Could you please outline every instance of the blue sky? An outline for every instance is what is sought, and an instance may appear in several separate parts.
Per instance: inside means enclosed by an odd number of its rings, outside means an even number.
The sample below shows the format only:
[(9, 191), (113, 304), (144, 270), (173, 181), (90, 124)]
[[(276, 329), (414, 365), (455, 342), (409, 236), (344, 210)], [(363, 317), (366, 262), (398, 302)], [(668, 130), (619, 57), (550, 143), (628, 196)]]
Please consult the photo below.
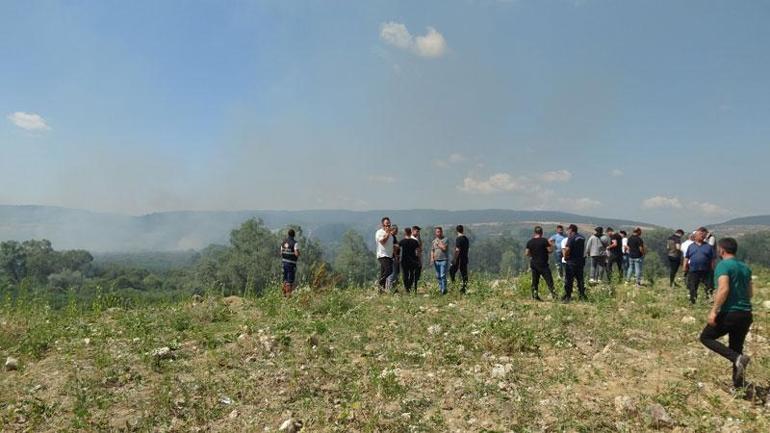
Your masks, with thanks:
[(737, 216), (770, 213), (768, 201), (755, 194), (770, 187), (766, 167), (770, 154), (770, 4), (760, 1), (458, 1), (394, 1), (136, 1), (0, 2), (0, 149), (0, 203), (53, 205), (137, 214), (180, 209), (388, 209), (421, 208), (466, 209), (479, 208), (554, 209), (691, 227)]

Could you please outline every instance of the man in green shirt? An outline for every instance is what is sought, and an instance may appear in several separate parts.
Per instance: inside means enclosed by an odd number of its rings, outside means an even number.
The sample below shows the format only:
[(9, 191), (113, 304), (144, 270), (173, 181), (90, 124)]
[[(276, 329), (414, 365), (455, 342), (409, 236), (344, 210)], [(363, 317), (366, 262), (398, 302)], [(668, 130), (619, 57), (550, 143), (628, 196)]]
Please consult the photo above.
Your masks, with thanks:
[[(700, 334), (700, 341), (708, 348), (731, 361), (733, 365), (733, 385), (737, 388), (745, 386), (744, 371), (750, 360), (750, 356), (742, 354), (744, 342), (752, 321), (752, 312), (751, 299), (753, 292), (750, 267), (735, 258), (738, 246), (736, 240), (732, 238), (722, 238), (718, 244), (718, 252), (722, 260), (717, 266), (714, 273), (715, 284), (718, 288), (714, 300), (714, 304), (708, 315), (708, 324)], [(729, 335), (729, 347), (716, 340), (725, 335)]]

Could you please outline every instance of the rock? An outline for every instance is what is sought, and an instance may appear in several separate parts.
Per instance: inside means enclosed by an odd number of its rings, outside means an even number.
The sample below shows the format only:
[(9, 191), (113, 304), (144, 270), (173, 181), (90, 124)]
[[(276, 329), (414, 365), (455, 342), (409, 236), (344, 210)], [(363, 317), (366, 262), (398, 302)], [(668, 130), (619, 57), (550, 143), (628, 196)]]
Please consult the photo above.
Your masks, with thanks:
[(440, 334), (442, 330), (442, 327), (439, 325), (430, 325), (432, 326), (428, 327), (428, 334), (434, 336)]
[(9, 356), (6, 360), (5, 365), (6, 372), (7, 371), (14, 371), (18, 369), (19, 363), (18, 359)]
[(648, 412), (650, 419), (650, 425), (656, 428), (669, 427), (673, 427), (675, 423), (666, 410), (662, 405), (655, 403), (648, 406)]
[(227, 396), (221, 396), (219, 400), (220, 403), (226, 405), (231, 405), (233, 402), (231, 398)]
[(770, 310), (770, 300), (766, 300), (768, 301), (764, 301), (763, 304), (762, 304), (765, 309)]
[(303, 426), (303, 422), (301, 420), (290, 418), (283, 422), (279, 428), (279, 431), (284, 431), (288, 433), (296, 433), (301, 430)]
[(685, 316), (681, 319), (681, 323), (686, 324), (693, 324), (697, 322), (696, 318), (691, 316)]
[(271, 353), (276, 349), (277, 345), (275, 338), (271, 336), (265, 335), (261, 335), (259, 338), (260, 343), (264, 350)]
[(169, 347), (165, 346), (167, 347), (163, 347), (155, 349), (151, 352), (151, 356), (157, 360), (172, 359), (174, 355), (173, 351)]
[(245, 333), (241, 333), (237, 338), (237, 340), (240, 344), (244, 344), (248, 342), (250, 340), (250, 336), (249, 335)]
[(227, 416), (231, 419), (234, 419), (238, 417), (239, 415), (239, 411), (236, 409), (235, 409)]
[(228, 306), (231, 307), (238, 307), (242, 306), (244, 302), (243, 298), (242, 298), (238, 296), (229, 296), (224, 298), (223, 299), (223, 303)]
[(502, 364), (496, 364), (493, 368), (491, 374), (492, 378), (504, 378), (512, 369), (512, 364), (500, 365)]
[(614, 400), (614, 404), (616, 412), (620, 415), (627, 414), (633, 414), (636, 410), (635, 404), (632, 398), (628, 396), (617, 396)]
[(84, 338), (83, 341), (84, 345), (89, 346), (91, 342), (90, 338)]
[(316, 334), (312, 334), (308, 339), (308, 343), (311, 348), (314, 348), (318, 346), (319, 344), (320, 339), (318, 335)]

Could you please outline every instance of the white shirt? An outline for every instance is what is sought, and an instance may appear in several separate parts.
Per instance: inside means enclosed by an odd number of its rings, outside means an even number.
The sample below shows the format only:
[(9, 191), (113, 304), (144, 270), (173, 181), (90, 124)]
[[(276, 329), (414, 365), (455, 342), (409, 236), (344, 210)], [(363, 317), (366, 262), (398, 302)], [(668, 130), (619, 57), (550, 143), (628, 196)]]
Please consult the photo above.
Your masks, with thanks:
[[(564, 237), (564, 238), (561, 242), (561, 247), (562, 251), (565, 249), (569, 240), (569, 238), (568, 237)], [(566, 259), (562, 254), (562, 260), (561, 258), (562, 263), (566, 263)]]
[(624, 254), (627, 253), (627, 249), (628, 239), (627, 237), (623, 237), (622, 240), (622, 250)]
[(384, 229), (380, 228), (375, 234), (376, 250), (376, 255), (378, 259), (384, 257), (391, 257), (393, 251), (389, 252), (387, 246), (387, 241), (384, 246), (381, 242), (382, 241), (389, 238), (388, 233)]
[(688, 239), (682, 243), (680, 248), (684, 256), (685, 256), (690, 245), (694, 243), (694, 241)]

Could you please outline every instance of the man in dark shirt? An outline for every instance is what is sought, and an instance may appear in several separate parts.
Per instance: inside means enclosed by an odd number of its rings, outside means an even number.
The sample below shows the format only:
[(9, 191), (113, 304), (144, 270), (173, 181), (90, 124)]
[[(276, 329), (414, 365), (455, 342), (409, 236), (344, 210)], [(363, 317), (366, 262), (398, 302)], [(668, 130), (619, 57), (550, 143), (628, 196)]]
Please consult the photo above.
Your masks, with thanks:
[(685, 271), (687, 274), (687, 284), (691, 304), (695, 304), (697, 297), (700, 284), (704, 284), (707, 295), (710, 297), (714, 290), (713, 280), (710, 277), (715, 265), (716, 257), (713, 247), (705, 241), (707, 234), (707, 229), (702, 227), (695, 231), (694, 242), (689, 246), (685, 256)]
[(608, 279), (612, 282), (612, 277), (611, 277), (613, 265), (617, 268), (619, 276), (619, 282), (622, 282), (624, 277), (623, 270), (623, 255), (622, 246), (623, 238), (619, 233), (615, 233), (613, 228), (608, 227), (606, 231), (610, 239), (610, 244), (607, 248), (608, 254)]
[(418, 259), (417, 252), (419, 248), (419, 244), (417, 240), (412, 237), (412, 230), (409, 226), (404, 229), (405, 237), (399, 241), (400, 259), (401, 269), (403, 276), (403, 281), (405, 290), (408, 294), (414, 288), (416, 292), (416, 270), (418, 266)]
[(416, 240), (418, 244), (417, 255), (418, 259), (417, 266), (415, 270), (413, 286), (415, 287), (415, 292), (420, 279), (423, 266), (422, 262), (423, 258), (423, 242), (420, 235), (421, 228), (416, 225), (412, 227), (412, 238)]
[(667, 239), (666, 244), (669, 270), (670, 288), (675, 288), (676, 273), (677, 274), (682, 261), (682, 253), (681, 249), (682, 237), (684, 234), (683, 230), (679, 229)]
[(457, 225), (456, 227), (457, 237), (455, 241), (455, 250), (453, 260), (449, 270), (450, 279), (454, 284), (456, 274), (459, 269), (462, 281), (462, 283), (460, 290), (461, 293), (465, 293), (467, 289), (468, 277), (468, 262), (469, 242), (468, 238), (464, 235), (464, 229), (463, 225)]
[(530, 267), (532, 275), (532, 281), (531, 288), (532, 298), (537, 301), (542, 301), (538, 292), (540, 277), (544, 278), (553, 299), (557, 299), (552, 276), (548, 261), (550, 253), (552, 253), (553, 248), (549, 241), (543, 238), (543, 230), (541, 226), (534, 227), (534, 234), (533, 238), (529, 240), (526, 246), (525, 254), (531, 258), (530, 263)]
[(635, 278), (636, 286), (641, 286), (642, 282), (643, 262), (643, 258), (646, 253), (644, 243), (641, 237), (642, 231), (641, 227), (637, 227), (633, 231), (627, 242), (627, 252), (629, 256), (629, 265), (626, 277), (626, 281), (629, 282), (635, 273)]
[(568, 227), (568, 240), (565, 248), (563, 252), (566, 259), (565, 280), (564, 288), (565, 292), (562, 301), (566, 303), (571, 301), (573, 285), (577, 280), (580, 300), (587, 300), (585, 291), (584, 276), (585, 259), (584, 255), (585, 249), (585, 239), (578, 231), (578, 227), (573, 224)]

